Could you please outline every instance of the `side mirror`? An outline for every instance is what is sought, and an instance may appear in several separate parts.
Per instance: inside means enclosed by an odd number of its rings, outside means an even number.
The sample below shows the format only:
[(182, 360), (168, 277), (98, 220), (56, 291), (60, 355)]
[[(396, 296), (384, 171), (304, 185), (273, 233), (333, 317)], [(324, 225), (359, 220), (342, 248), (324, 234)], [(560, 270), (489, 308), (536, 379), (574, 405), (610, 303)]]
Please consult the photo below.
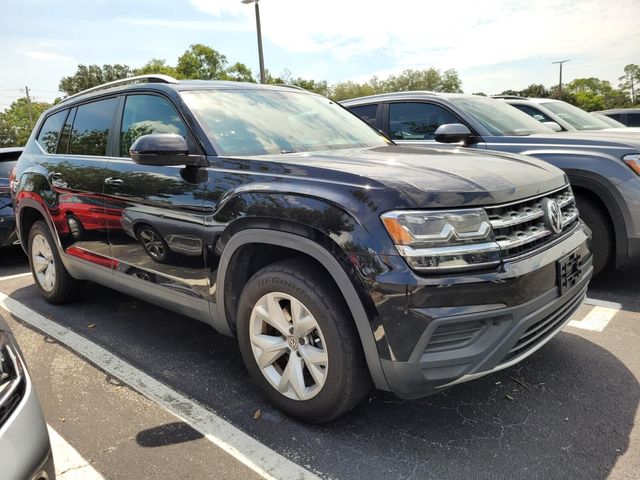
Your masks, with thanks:
[(434, 132), (435, 140), (442, 143), (457, 143), (461, 142), (468, 143), (476, 143), (477, 139), (475, 135), (473, 135), (467, 126), (457, 123), (450, 124), (443, 124)]
[(556, 132), (560, 132), (562, 131), (562, 127), (557, 123), (553, 121), (544, 121), (543, 124), (552, 130)]
[(162, 166), (207, 166), (207, 162), (204, 156), (198, 155), (189, 155), (187, 142), (181, 135), (175, 134), (159, 134), (144, 135), (135, 140), (129, 151), (131, 157), (134, 162), (141, 165)]

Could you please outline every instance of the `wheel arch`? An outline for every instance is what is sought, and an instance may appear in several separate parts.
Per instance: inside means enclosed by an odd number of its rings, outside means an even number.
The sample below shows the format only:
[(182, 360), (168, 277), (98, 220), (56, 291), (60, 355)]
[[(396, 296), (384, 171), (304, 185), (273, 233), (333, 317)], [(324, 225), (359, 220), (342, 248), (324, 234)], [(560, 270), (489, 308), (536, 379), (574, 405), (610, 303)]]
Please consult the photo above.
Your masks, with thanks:
[(567, 171), (573, 190), (576, 195), (584, 195), (600, 204), (605, 210), (609, 217), (613, 226), (614, 242), (615, 249), (614, 254), (614, 259), (615, 267), (619, 268), (627, 264), (628, 258), (628, 249), (627, 218), (629, 214), (624, 204), (624, 199), (620, 198), (615, 186), (606, 180), (592, 176), (583, 172), (577, 172)]
[(246, 247), (254, 248), (258, 245), (275, 249), (286, 249), (301, 257), (308, 257), (325, 270), (341, 293), (355, 323), (372, 379), (377, 389), (390, 390), (384, 375), (368, 314), (356, 288), (343, 267), (332, 253), (324, 246), (312, 239), (288, 232), (255, 228), (248, 228), (238, 232), (230, 238), (226, 244), (218, 266), (216, 286), (216, 303), (215, 328), (223, 333), (234, 335), (234, 319), (229, 311), (229, 300), (233, 301), (233, 291), (227, 291), (229, 284), (228, 280), (232, 277), (237, 260), (243, 258), (239, 255)]

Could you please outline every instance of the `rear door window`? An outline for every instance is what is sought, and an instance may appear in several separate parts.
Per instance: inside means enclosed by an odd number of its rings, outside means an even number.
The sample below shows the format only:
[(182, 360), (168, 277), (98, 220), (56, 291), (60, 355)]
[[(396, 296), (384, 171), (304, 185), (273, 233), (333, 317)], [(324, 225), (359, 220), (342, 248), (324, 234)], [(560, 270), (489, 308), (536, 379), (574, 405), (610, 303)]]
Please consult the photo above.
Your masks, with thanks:
[(120, 135), (120, 157), (129, 157), (129, 150), (134, 141), (142, 135), (157, 133), (172, 133), (181, 135), (186, 139), (187, 129), (179, 114), (169, 101), (159, 96), (153, 95), (131, 95), (126, 98)]
[(46, 153), (55, 153), (60, 135), (61, 130), (65, 120), (68, 110), (63, 110), (48, 117), (45, 121), (37, 137), (37, 141)]
[(70, 154), (94, 156), (106, 156), (108, 143), (109, 134), (117, 102), (117, 98), (112, 98), (81, 105), (78, 107), (70, 134), (70, 138), (68, 152)]
[(435, 140), (435, 132), (440, 125), (454, 123), (463, 123), (456, 116), (441, 106), (429, 103), (391, 103), (389, 106), (389, 131), (392, 139), (407, 140)]

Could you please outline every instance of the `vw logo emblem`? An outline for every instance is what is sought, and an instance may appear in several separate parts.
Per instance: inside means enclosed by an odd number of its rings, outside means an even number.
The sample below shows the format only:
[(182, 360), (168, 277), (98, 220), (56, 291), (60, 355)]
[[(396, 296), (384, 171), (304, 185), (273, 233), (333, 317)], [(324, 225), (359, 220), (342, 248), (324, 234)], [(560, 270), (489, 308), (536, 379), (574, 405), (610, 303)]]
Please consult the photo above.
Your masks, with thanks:
[(553, 200), (548, 198), (544, 198), (542, 202), (543, 216), (545, 225), (555, 234), (560, 233), (562, 229), (563, 217), (560, 207), (557, 202)]

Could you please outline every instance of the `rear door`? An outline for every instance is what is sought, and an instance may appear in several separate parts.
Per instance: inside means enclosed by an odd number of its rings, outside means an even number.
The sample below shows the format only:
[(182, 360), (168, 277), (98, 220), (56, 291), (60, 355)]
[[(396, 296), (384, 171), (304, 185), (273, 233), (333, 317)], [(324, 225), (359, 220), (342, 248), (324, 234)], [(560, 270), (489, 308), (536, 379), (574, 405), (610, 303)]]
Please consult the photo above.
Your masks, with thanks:
[(141, 135), (156, 133), (176, 133), (186, 138), (192, 154), (200, 151), (179, 112), (168, 98), (154, 93), (137, 93), (121, 97), (117, 124), (117, 158), (109, 159), (105, 187), (110, 247), (117, 281), (134, 289), (144, 298), (165, 302), (191, 316), (208, 321), (209, 279), (205, 263), (204, 224), (207, 214), (204, 208), (204, 198), (207, 175), (207, 168), (139, 165), (133, 162), (129, 155), (129, 147)]
[(10, 187), (10, 179), (11, 173), (21, 153), (21, 149), (0, 149), (0, 247), (12, 244), (17, 242), (17, 238), (15, 230), (15, 220), (13, 210)]
[(37, 141), (46, 153), (40, 163), (46, 168), (52, 192), (51, 198), (45, 198), (54, 225), (62, 243), (65, 253), (100, 270), (106, 274), (111, 274), (111, 261), (107, 235), (107, 223), (103, 193), (108, 155), (112, 154), (110, 144), (118, 99), (114, 97), (86, 103), (54, 115), (45, 121)]

